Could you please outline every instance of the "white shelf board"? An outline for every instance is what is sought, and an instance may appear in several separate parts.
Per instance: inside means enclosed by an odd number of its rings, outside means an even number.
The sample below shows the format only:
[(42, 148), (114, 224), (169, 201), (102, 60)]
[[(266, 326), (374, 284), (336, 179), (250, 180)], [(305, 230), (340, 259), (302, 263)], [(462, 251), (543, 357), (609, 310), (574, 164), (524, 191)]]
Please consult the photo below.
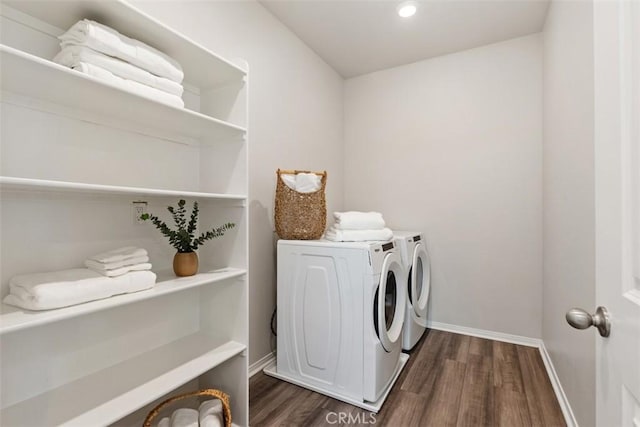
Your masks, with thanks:
[(59, 29), (65, 31), (81, 19), (91, 19), (113, 28), (122, 34), (141, 41), (154, 47), (173, 58), (183, 67), (185, 74), (185, 81), (204, 90), (239, 81), (246, 75), (246, 71), (237, 65), (226, 60), (124, 1), (112, 0), (89, 1), (80, 0), (47, 1), (13, 0), (2, 0), (4, 4), (38, 19)]
[(165, 132), (170, 139), (172, 135), (181, 135), (203, 141), (205, 137), (209, 138), (242, 140), (246, 132), (245, 128), (193, 111), (168, 105), (127, 91), (93, 77), (19, 50), (0, 44), (1, 85), (2, 91), (46, 104), (66, 107), (64, 115), (72, 115), (75, 111), (81, 118), (91, 113), (93, 121), (111, 124), (115, 121), (137, 128), (142, 132), (152, 129), (156, 132)]
[(136, 196), (165, 196), (208, 199), (233, 200), (246, 200), (246, 195), (184, 191), (122, 186), (118, 186), (73, 182), (37, 179), (14, 177), (0, 176), (0, 190), (25, 190), (59, 192), (85, 192), (95, 194), (116, 194)]
[(0, 417), (0, 424), (8, 426), (49, 426), (53, 425), (74, 426), (103, 426), (114, 422), (170, 392), (179, 386), (195, 378), (246, 350), (246, 346), (233, 340), (220, 345), (204, 334), (196, 333), (87, 376), (70, 383), (9, 407), (2, 411)]
[(44, 325), (71, 318), (117, 307), (186, 290), (197, 287), (211, 285), (215, 283), (242, 276), (246, 274), (246, 269), (224, 268), (187, 277), (175, 277), (172, 272), (158, 272), (158, 283), (151, 289), (133, 293), (120, 295), (100, 300), (58, 309), (39, 311), (26, 310), (4, 304), (0, 304), (0, 335), (28, 328)]

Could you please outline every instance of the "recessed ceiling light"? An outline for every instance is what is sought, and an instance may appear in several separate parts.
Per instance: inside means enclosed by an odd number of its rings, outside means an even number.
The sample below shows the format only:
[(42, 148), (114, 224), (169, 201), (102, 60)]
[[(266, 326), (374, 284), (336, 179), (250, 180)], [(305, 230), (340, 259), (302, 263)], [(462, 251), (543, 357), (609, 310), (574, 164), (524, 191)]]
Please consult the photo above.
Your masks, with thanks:
[(413, 16), (416, 13), (417, 9), (417, 3), (414, 1), (407, 1), (399, 4), (397, 8), (397, 12), (399, 16), (405, 18)]

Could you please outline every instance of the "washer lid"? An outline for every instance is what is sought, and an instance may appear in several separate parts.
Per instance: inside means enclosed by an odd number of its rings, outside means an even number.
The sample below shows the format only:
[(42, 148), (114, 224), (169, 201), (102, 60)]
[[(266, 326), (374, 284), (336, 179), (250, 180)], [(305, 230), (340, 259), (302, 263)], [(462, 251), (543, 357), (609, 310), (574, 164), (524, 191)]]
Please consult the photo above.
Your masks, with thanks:
[(374, 303), (378, 305), (372, 308), (377, 311), (377, 315), (375, 319), (377, 328), (376, 330), (383, 347), (387, 352), (391, 352), (394, 346), (402, 337), (402, 329), (404, 322), (406, 306), (406, 293), (402, 284), (405, 283), (406, 278), (405, 273), (397, 253), (393, 252), (387, 254), (384, 259), (380, 276), (380, 283)]

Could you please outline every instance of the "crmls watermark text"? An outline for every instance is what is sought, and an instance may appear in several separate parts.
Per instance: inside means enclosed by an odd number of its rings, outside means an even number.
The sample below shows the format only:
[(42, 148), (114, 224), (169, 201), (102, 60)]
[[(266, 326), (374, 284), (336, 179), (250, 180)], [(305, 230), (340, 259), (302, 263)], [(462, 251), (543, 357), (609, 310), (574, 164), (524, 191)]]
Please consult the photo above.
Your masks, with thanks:
[(329, 412), (325, 418), (327, 423), (332, 425), (335, 424), (375, 424), (377, 420), (376, 419), (376, 413), (362, 412), (356, 413), (356, 414), (344, 412)]

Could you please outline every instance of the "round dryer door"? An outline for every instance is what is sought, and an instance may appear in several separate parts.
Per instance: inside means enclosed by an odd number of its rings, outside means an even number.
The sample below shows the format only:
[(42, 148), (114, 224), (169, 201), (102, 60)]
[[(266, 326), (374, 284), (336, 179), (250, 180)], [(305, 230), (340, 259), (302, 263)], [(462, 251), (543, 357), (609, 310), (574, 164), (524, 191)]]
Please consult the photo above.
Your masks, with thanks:
[(426, 328), (427, 317), (427, 307), (430, 291), (430, 261), (426, 250), (422, 243), (418, 243), (415, 247), (413, 253), (411, 268), (409, 275), (408, 285), (409, 301), (417, 318), (418, 323), (422, 326)]
[(401, 285), (405, 279), (404, 272), (397, 253), (388, 253), (384, 259), (380, 279), (380, 284), (376, 292), (373, 309), (374, 313), (374, 323), (376, 332), (383, 347), (387, 352), (391, 352), (395, 343), (401, 339), (406, 307), (406, 293)]

